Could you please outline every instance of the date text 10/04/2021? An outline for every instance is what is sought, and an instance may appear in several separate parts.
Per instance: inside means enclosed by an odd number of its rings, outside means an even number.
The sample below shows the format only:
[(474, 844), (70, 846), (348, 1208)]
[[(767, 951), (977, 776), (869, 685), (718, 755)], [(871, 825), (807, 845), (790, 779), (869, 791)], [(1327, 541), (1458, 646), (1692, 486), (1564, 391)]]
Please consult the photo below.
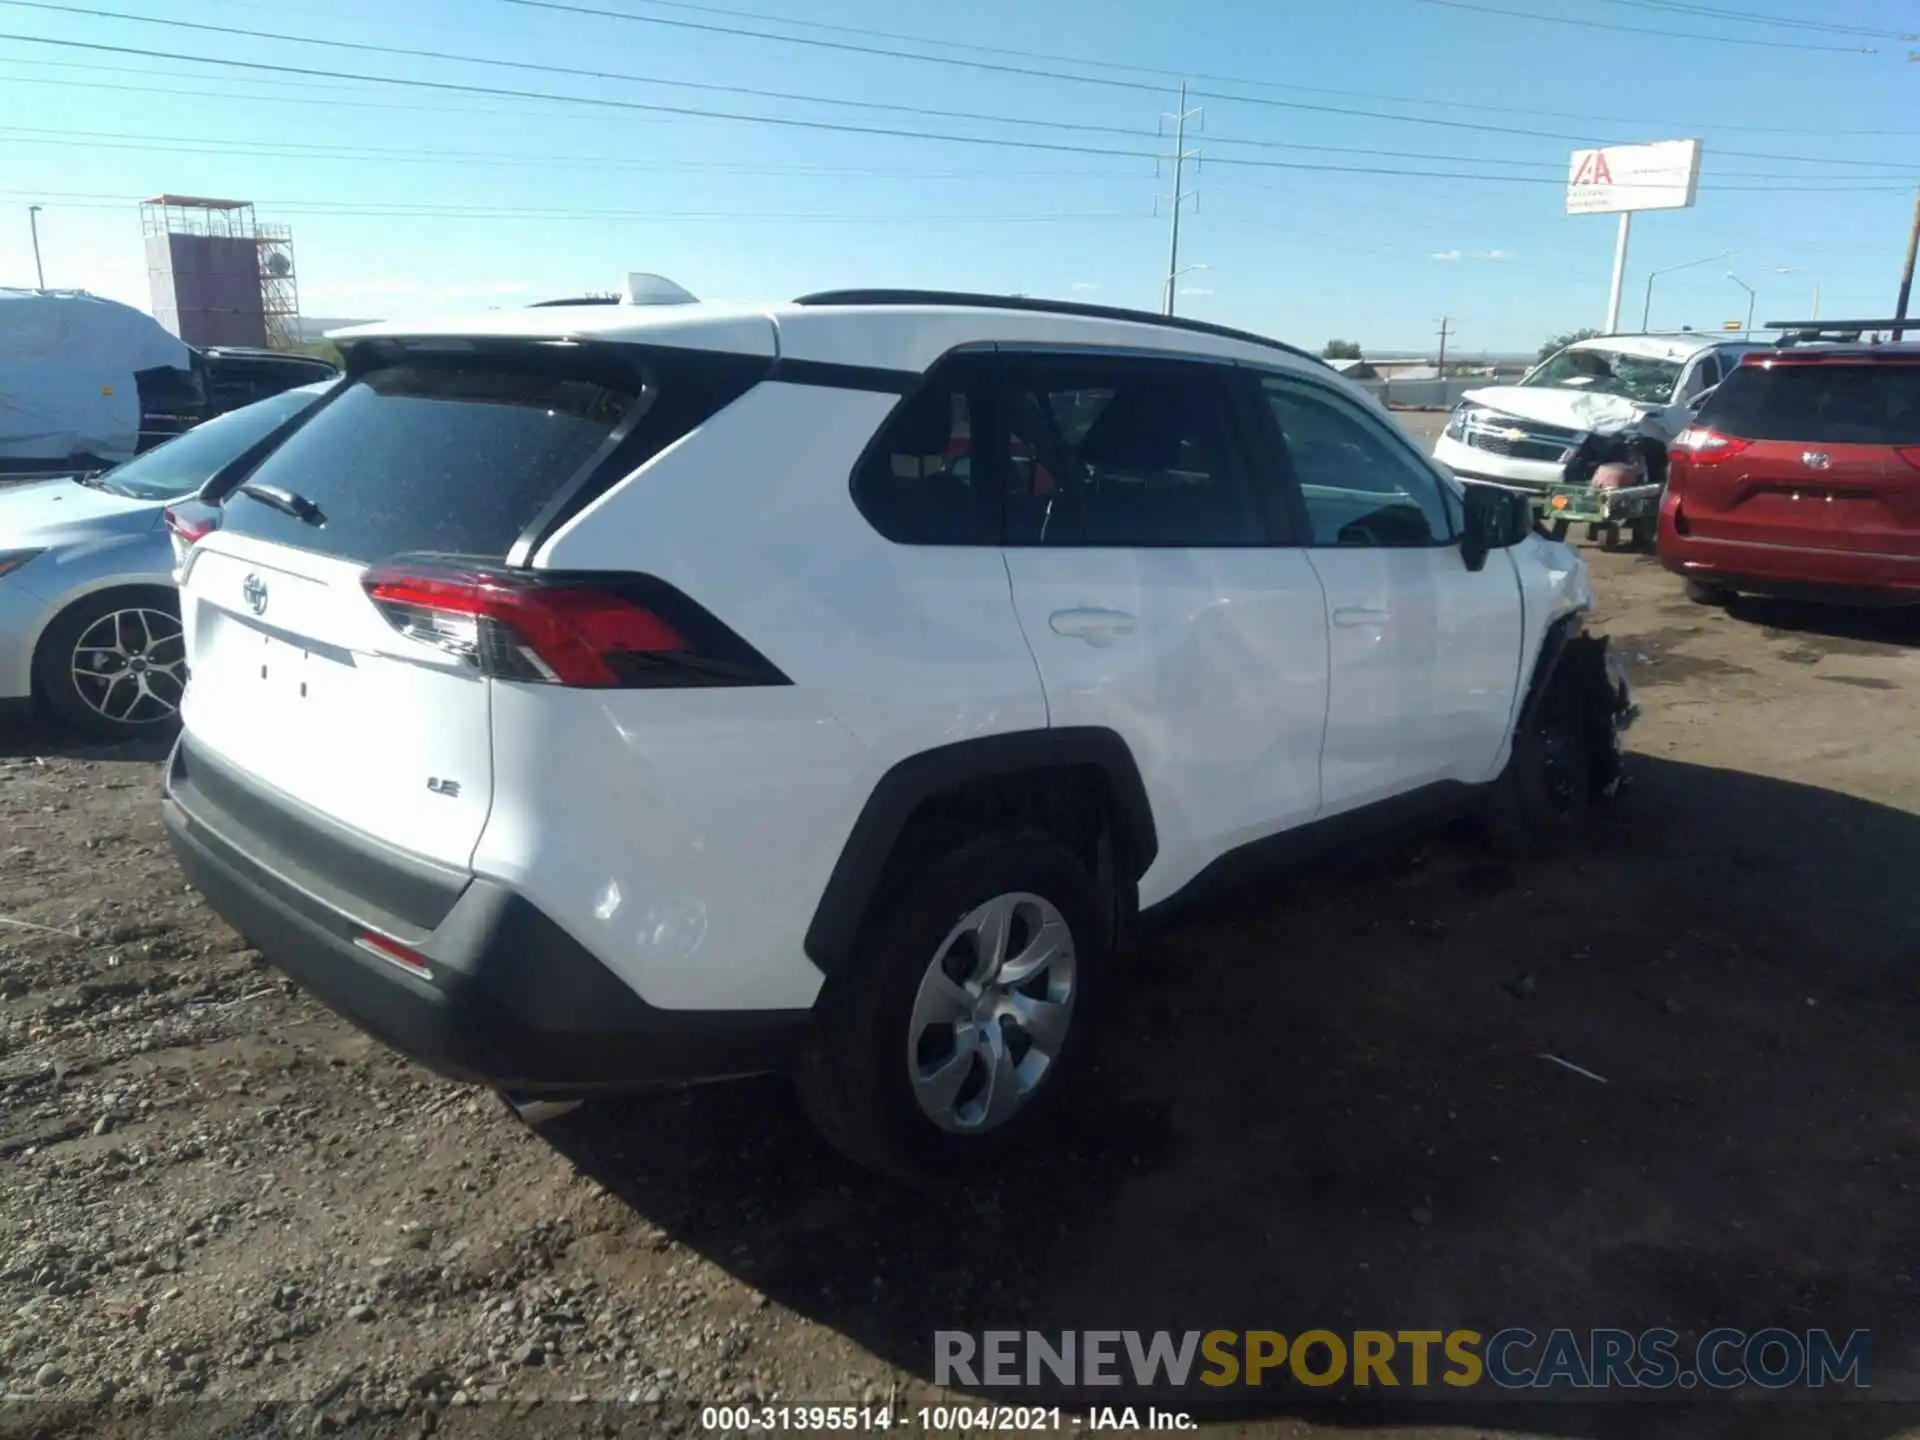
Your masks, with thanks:
[(1098, 1430), (1185, 1431), (1198, 1429), (1198, 1421), (1188, 1412), (1149, 1406), (1102, 1406), (1070, 1411), (1059, 1407), (971, 1405), (931, 1405), (903, 1411), (884, 1406), (848, 1405), (708, 1406), (700, 1412), (703, 1430), (731, 1432), (751, 1431), (870, 1432), (901, 1430), (927, 1435)]

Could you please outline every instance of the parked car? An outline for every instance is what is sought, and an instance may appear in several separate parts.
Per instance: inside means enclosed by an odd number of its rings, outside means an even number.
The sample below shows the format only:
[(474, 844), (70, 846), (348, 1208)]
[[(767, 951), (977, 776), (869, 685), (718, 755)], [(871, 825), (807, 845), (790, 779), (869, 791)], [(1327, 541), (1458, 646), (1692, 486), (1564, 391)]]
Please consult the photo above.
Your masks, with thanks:
[(854, 1158), (893, 1174), (963, 1168), (1037, 1120), (1080, 1058), (1110, 957), (1144, 922), (1273, 862), (1470, 812), (1519, 850), (1556, 845), (1616, 782), (1627, 695), (1602, 640), (1580, 633), (1593, 596), (1582, 559), (1536, 532), (1512, 491), (1456, 484), (1371, 400), (1303, 350), (1213, 325), (1098, 307), (937, 293), (837, 292), (767, 307), (616, 304), (493, 312), (422, 333), (390, 323), (343, 337), (353, 374), (271, 455), (220, 480), (222, 525), (192, 548), (180, 582), (191, 676), (162, 809), (183, 868), (213, 906), (281, 968), (350, 1020), (444, 1073), (494, 1085), (522, 1102), (785, 1068), (822, 1131)]
[(1801, 346), (1748, 356), (1718, 388), (1674, 446), (1668, 490), (1660, 512), (1658, 546), (1663, 565), (1685, 578), (1689, 596), (1716, 604), (1741, 591), (1874, 603), (1920, 604), (1920, 344)]
[[(1652, 541), (1670, 444), (1690, 419), (1689, 405), (1755, 346), (1747, 342), (1690, 333), (1595, 337), (1563, 348), (1530, 371), (1517, 385), (1469, 390), (1453, 410), (1433, 453), (1457, 475), (1529, 491), (1558, 537), (1580, 523), (1616, 542), (1623, 526), (1636, 545)], [(1643, 472), (1637, 484), (1567, 483), (1566, 463), (1592, 439), (1631, 442), (1621, 461)]]
[(327, 360), (305, 354), (246, 347), (211, 347), (197, 351), (197, 361), (204, 374), (208, 405), (212, 414), (222, 414), (297, 387), (338, 379), (339, 369)]
[(212, 420), (102, 475), (28, 482), (0, 489), (0, 706), (23, 708), (37, 701), (71, 724), (107, 738), (125, 738), (164, 731), (174, 722), (185, 675), (172, 550), (162, 512), (169, 502), (191, 495), (223, 466), (265, 441), (329, 388), (319, 384), (287, 392)]
[(0, 483), (77, 473), (102, 473), (214, 416), (295, 387), (337, 378), (338, 367), (315, 356), (240, 347), (189, 348), (143, 310), (78, 291), (25, 291), (0, 289)]

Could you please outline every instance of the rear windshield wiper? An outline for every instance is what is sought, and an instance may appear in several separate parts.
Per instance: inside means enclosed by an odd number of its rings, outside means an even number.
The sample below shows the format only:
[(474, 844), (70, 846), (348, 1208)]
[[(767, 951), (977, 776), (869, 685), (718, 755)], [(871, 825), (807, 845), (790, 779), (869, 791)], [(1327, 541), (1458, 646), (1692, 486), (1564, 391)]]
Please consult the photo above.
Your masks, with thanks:
[(318, 505), (306, 497), (283, 487), (255, 482), (239, 485), (237, 493), (248, 496), (305, 522), (316, 526), (325, 525), (325, 516)]

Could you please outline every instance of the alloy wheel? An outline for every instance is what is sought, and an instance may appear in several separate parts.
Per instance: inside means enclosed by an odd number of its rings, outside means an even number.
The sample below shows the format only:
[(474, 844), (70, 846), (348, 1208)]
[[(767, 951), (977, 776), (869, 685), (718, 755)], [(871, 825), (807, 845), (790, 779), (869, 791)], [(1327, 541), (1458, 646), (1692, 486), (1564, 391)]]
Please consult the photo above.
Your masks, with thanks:
[(186, 681), (185, 649), (180, 619), (164, 610), (137, 607), (108, 612), (88, 626), (75, 644), (70, 667), (74, 691), (86, 705), (105, 720), (127, 727), (165, 723), (177, 713)]

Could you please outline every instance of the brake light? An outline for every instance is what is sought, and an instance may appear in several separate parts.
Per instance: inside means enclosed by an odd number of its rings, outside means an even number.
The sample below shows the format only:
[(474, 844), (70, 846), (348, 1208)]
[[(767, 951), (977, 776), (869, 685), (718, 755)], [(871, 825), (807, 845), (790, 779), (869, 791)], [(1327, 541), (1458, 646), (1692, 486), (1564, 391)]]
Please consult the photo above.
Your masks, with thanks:
[(1675, 438), (1674, 449), (1687, 454), (1695, 465), (1710, 465), (1719, 463), (1744, 451), (1753, 444), (1752, 440), (1727, 435), (1704, 427), (1694, 426), (1684, 430)]
[(641, 576), (598, 577), (397, 564), (370, 569), (361, 583), (389, 623), (404, 636), (465, 659), (481, 673), (499, 679), (585, 688), (614, 688), (786, 684), (786, 677), (719, 621), (667, 584)]
[(1920, 471), (1920, 447), (1896, 447), (1896, 454), (1912, 468)]
[(209, 534), (217, 527), (212, 515), (194, 516), (186, 514), (172, 506), (167, 506), (163, 513), (165, 523), (171, 535), (180, 541), (183, 547), (190, 547)]

